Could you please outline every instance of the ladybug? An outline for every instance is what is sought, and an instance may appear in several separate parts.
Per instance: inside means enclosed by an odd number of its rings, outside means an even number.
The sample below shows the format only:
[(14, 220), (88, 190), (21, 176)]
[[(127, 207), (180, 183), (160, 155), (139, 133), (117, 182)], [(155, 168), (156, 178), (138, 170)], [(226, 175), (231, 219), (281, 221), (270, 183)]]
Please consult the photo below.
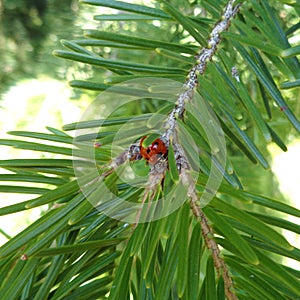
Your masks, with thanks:
[(147, 136), (146, 136), (142, 138), (140, 142), (140, 153), (143, 158), (148, 162), (151, 164), (155, 164), (158, 160), (161, 157), (166, 158), (167, 156), (168, 150), (166, 146), (162, 140), (160, 139), (159, 138), (152, 142), (152, 144), (146, 148), (142, 146), (143, 142)]

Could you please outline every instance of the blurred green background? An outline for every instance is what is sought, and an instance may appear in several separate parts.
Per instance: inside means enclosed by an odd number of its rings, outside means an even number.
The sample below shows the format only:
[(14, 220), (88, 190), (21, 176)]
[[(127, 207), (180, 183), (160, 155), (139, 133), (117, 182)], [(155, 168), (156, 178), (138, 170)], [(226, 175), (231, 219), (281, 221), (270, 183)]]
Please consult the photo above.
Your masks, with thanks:
[[(75, 38), (82, 35), (82, 27), (86, 26), (92, 8), (87, 6), (80, 7), (79, 1), (75, 0), (60, 1), (56, 0), (18, 0), (14, 1), (6, 0), (0, 0), (0, 55), (1, 59), (0, 86), (0, 126), (1, 138), (8, 137), (7, 132), (13, 130), (25, 130), (45, 132), (47, 126), (59, 128), (64, 124), (78, 120), (82, 110), (91, 99), (87, 96), (74, 91), (68, 86), (68, 79), (73, 78), (75, 73), (83, 72), (87, 77), (88, 72), (83, 65), (79, 66), (53, 56), (52, 51), (60, 47), (60, 39)], [(40, 216), (41, 210), (38, 208), (34, 210), (0, 218), (1, 226), (5, 231), (0, 234), (0, 246), (7, 241), (5, 234), (14, 235)], [(36, 157), (41, 154), (28, 151), (15, 149), (9, 147), (1, 146), (1, 158), (4, 159)], [(1, 206), (5, 206), (32, 198), (33, 195), (1, 193)], [(42, 157), (54, 157), (43, 152)]]

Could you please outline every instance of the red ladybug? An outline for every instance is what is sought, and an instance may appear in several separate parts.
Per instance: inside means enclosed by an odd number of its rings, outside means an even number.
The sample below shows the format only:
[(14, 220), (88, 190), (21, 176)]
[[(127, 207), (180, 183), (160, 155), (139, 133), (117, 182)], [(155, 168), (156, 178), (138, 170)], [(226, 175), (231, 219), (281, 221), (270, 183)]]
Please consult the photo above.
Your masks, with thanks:
[(166, 158), (167, 156), (168, 150), (166, 146), (162, 140), (160, 139), (159, 138), (152, 142), (152, 144), (146, 148), (142, 146), (143, 142), (147, 136), (146, 136), (142, 138), (140, 142), (140, 153), (143, 158), (148, 162), (151, 164), (155, 164), (158, 160), (161, 156), (162, 157)]

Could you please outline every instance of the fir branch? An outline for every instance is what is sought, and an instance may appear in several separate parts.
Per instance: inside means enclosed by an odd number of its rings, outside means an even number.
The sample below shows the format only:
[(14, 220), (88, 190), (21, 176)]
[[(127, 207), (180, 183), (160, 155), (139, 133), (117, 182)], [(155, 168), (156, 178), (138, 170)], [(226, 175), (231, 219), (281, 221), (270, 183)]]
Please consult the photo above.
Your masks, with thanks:
[[(174, 150), (175, 159), (181, 182), (188, 187), (188, 196), (193, 213), (201, 225), (202, 231), (206, 246), (211, 252), (218, 275), (223, 277), (225, 288), (225, 293), (228, 300), (233, 300), (237, 299), (235, 294), (232, 280), (217, 243), (214, 238), (214, 233), (207, 218), (201, 209), (199, 197), (194, 187), (192, 178), (189, 172), (190, 166), (186, 154), (177, 137), (177, 119), (183, 119), (186, 103), (192, 101), (195, 90), (199, 87), (198, 75), (204, 75), (208, 61), (211, 61), (221, 41), (221, 33), (225, 31), (229, 28), (231, 19), (236, 15), (242, 3), (234, 4), (235, 0), (230, 0), (225, 7), (220, 20), (213, 28), (207, 43), (207, 47), (202, 48), (198, 55), (195, 57), (197, 64), (191, 69), (183, 86), (183, 90), (179, 95), (177, 99), (176, 105), (169, 115), (165, 124), (165, 133), (160, 137), (167, 147), (172, 143)], [(167, 160), (162, 157), (154, 163), (150, 165), (149, 177), (142, 201), (142, 205), (149, 197), (149, 204), (153, 199), (160, 184), (164, 178), (167, 167)], [(127, 160), (133, 161), (141, 159), (139, 143), (135, 143), (117, 157), (109, 166), (110, 170), (102, 174), (105, 176), (109, 174), (115, 169)], [(136, 219), (135, 228), (140, 218), (141, 210), (138, 211)], [(237, 72), (232, 70), (233, 76), (237, 78)]]
[[(198, 75), (203, 75), (205, 71), (207, 63), (211, 60), (217, 49), (218, 44), (221, 42), (221, 38), (220, 34), (228, 29), (230, 25), (230, 21), (237, 13), (241, 5), (241, 2), (234, 7), (234, 0), (228, 2), (223, 12), (221, 19), (214, 27), (211, 32), (207, 48), (204, 47), (196, 57), (197, 63), (191, 70), (186, 78), (188, 78), (184, 85), (184, 90), (178, 97), (176, 106), (170, 114), (167, 121), (168, 128), (162, 137), (168, 142), (171, 140), (174, 147), (174, 152), (181, 180), (188, 188), (188, 195), (191, 201), (191, 207), (194, 214), (200, 222), (202, 231), (206, 246), (211, 252), (218, 275), (223, 277), (225, 288), (225, 293), (228, 300), (235, 300), (237, 298), (234, 292), (233, 282), (228, 269), (221, 255), (219, 247), (214, 238), (214, 232), (201, 208), (199, 197), (196, 192), (192, 183), (193, 182), (188, 171), (190, 168), (187, 158), (177, 138), (176, 130), (177, 124), (177, 118), (182, 119), (185, 111), (185, 103), (192, 101), (195, 89), (198, 87)], [(233, 76), (238, 76), (234, 69), (233, 71)]]
[(198, 87), (198, 75), (203, 75), (205, 71), (208, 62), (211, 61), (221, 41), (221, 33), (225, 31), (229, 28), (231, 19), (235, 17), (242, 3), (240, 3), (233, 7), (235, 0), (230, 0), (226, 6), (220, 20), (213, 28), (211, 32), (210, 37), (207, 42), (208, 46), (201, 49), (199, 53), (196, 57), (197, 64), (191, 69), (187, 76), (187, 79), (183, 86), (184, 91), (178, 96), (177, 102), (176, 106), (170, 114), (168, 118), (167, 123), (168, 128), (163, 136), (167, 141), (169, 141), (174, 132), (176, 125), (176, 118), (182, 119), (185, 109), (185, 103), (192, 101), (195, 89)]

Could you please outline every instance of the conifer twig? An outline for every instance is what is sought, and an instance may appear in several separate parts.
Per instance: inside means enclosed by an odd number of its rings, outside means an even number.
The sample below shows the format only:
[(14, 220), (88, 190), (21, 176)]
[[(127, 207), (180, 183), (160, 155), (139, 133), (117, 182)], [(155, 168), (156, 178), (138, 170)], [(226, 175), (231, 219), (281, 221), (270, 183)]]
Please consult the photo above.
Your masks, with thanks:
[[(207, 47), (202, 48), (198, 55), (196, 55), (196, 65), (191, 69), (183, 86), (183, 90), (179, 95), (177, 99), (176, 105), (169, 115), (165, 124), (166, 129), (161, 138), (167, 147), (172, 143), (176, 162), (181, 182), (188, 187), (188, 195), (192, 211), (201, 224), (202, 234), (204, 238), (206, 246), (211, 252), (218, 275), (223, 277), (225, 288), (225, 293), (228, 300), (236, 300), (237, 298), (234, 292), (233, 282), (223, 258), (222, 258), (220, 250), (214, 238), (214, 233), (207, 218), (201, 209), (199, 197), (196, 191), (189, 171), (190, 167), (186, 154), (177, 137), (177, 119), (183, 119), (186, 103), (192, 101), (195, 91), (199, 86), (198, 76), (204, 74), (207, 64), (213, 57), (221, 40), (221, 33), (225, 31), (229, 28), (231, 19), (235, 17), (242, 3), (234, 4), (235, 0), (229, 0), (224, 9), (220, 20), (213, 28), (207, 43)], [(158, 186), (164, 178), (167, 167), (166, 159), (158, 159), (156, 163), (150, 165), (149, 177), (142, 202), (143, 205), (149, 196), (149, 202), (153, 199)], [(109, 170), (103, 173), (102, 176), (106, 176), (127, 160), (131, 161), (141, 159), (140, 151), (140, 147), (138, 143), (134, 143), (109, 164)], [(140, 218), (141, 209), (137, 215), (135, 227)], [(235, 76), (235, 69), (232, 74)]]
[(218, 275), (223, 277), (225, 288), (225, 293), (228, 300), (236, 300), (237, 298), (234, 292), (233, 282), (226, 264), (221, 256), (220, 250), (214, 238), (214, 234), (213, 230), (209, 224), (208, 220), (201, 208), (198, 194), (194, 188), (193, 181), (188, 171), (190, 169), (188, 161), (183, 148), (182, 148), (177, 139), (176, 129), (177, 125), (177, 118), (182, 119), (185, 111), (185, 104), (192, 101), (195, 89), (199, 86), (198, 75), (203, 75), (205, 71), (207, 63), (211, 60), (217, 49), (218, 44), (221, 42), (221, 38), (220, 34), (229, 28), (231, 19), (236, 15), (241, 5), (241, 3), (234, 6), (234, 0), (230, 0), (225, 7), (221, 19), (213, 28), (211, 32), (207, 47), (204, 47), (196, 57), (197, 63), (191, 70), (183, 87), (184, 91), (178, 96), (177, 104), (168, 117), (167, 124), (167, 130), (162, 136), (167, 142), (172, 141), (176, 161), (182, 183), (188, 186), (188, 196), (191, 201), (191, 207), (194, 214), (200, 222), (202, 231), (206, 246), (211, 252)]
[(234, 7), (234, 0), (230, 0), (226, 5), (220, 20), (213, 28), (211, 32), (207, 43), (207, 47), (202, 48), (198, 55), (195, 56), (197, 63), (190, 71), (187, 76), (187, 79), (183, 86), (183, 92), (179, 94), (176, 105), (169, 115), (166, 123), (168, 128), (162, 137), (169, 141), (175, 130), (177, 121), (176, 120), (177, 118), (182, 119), (184, 114), (185, 108), (185, 104), (192, 101), (195, 89), (199, 86), (198, 75), (203, 75), (205, 71), (208, 62), (211, 61), (217, 49), (217, 47), (221, 41), (221, 33), (225, 31), (229, 28), (231, 19), (236, 15), (241, 5), (241, 2)]

